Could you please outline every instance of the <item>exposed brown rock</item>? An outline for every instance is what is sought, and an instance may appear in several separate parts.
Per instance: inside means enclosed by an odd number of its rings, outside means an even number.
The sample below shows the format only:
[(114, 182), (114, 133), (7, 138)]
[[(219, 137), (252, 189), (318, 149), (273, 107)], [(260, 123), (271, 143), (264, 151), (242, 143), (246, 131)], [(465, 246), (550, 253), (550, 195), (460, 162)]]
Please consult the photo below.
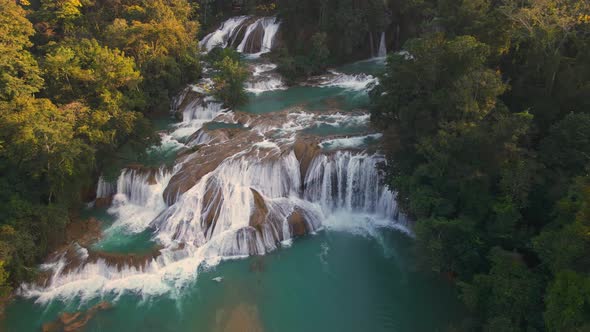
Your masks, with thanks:
[(254, 199), (255, 208), (253, 212), (250, 217), (250, 223), (249, 221), (250, 226), (255, 227), (259, 232), (265, 222), (269, 211), (267, 207), (263, 197), (256, 190), (251, 188)]
[(229, 157), (244, 149), (251, 144), (260, 141), (261, 137), (255, 133), (247, 131), (231, 129), (220, 129), (214, 131), (217, 138), (218, 143), (214, 143), (200, 147), (197, 151), (191, 154), (187, 154), (176, 160), (184, 162), (183, 167), (173, 176), (164, 192), (164, 199), (170, 206), (174, 203), (178, 196), (191, 188), (200, 181), (202, 177), (213, 171), (225, 160)]
[(107, 197), (96, 198), (94, 205), (97, 208), (107, 208), (111, 205), (113, 200), (113, 196), (111, 195)]
[(85, 263), (94, 263), (99, 260), (104, 260), (108, 266), (116, 266), (119, 271), (125, 267), (133, 267), (139, 270), (143, 269), (151, 261), (160, 256), (162, 247), (156, 245), (150, 252), (143, 254), (123, 254), (106, 252), (89, 250), (89, 256)]
[(245, 43), (244, 52), (247, 53), (256, 53), (261, 51), (262, 46), (262, 42), (264, 35), (264, 29), (262, 25), (263, 24), (258, 24), (254, 30), (250, 33)]
[(206, 227), (208, 233), (210, 228), (215, 226), (215, 222), (216, 222), (219, 215), (219, 209), (223, 201), (223, 196), (214, 183), (209, 183), (205, 194), (203, 198), (203, 203), (204, 211), (209, 211), (209, 213), (203, 215), (204, 219), (200, 222)]
[(300, 139), (298, 139), (293, 147), (296, 158), (300, 161), (300, 171), (303, 181), (310, 165), (313, 160), (322, 152), (316, 140), (307, 141)]
[(182, 120), (184, 110), (188, 107), (194, 107), (200, 104), (205, 105), (204, 99), (204, 95), (196, 91), (189, 85), (177, 98), (173, 106), (173, 110), (172, 112), (177, 119)]
[(290, 227), (291, 233), (293, 237), (298, 237), (306, 235), (309, 231), (304, 215), (297, 209), (289, 216), (288, 221)]
[(107, 302), (100, 302), (100, 303), (83, 312), (70, 313), (66, 312), (62, 313), (56, 321), (43, 324), (42, 329), (43, 332), (73, 332), (82, 331), (86, 325), (98, 312), (112, 308), (111, 304)]
[(73, 221), (69, 223), (66, 227), (65, 238), (66, 243), (70, 243), (76, 241), (82, 246), (87, 246), (93, 243), (99, 239), (102, 235), (101, 225), (100, 221), (92, 217), (85, 221)]

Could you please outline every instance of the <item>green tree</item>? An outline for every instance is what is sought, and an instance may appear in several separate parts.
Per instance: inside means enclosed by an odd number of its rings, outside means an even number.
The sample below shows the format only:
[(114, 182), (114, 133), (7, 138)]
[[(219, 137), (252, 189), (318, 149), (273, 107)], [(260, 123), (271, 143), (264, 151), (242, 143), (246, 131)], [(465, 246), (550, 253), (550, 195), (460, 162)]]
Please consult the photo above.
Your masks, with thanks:
[(39, 91), (43, 83), (37, 63), (28, 49), (32, 44), (29, 39), (34, 34), (34, 30), (32, 25), (25, 16), (25, 11), (12, 0), (0, 0), (0, 29), (2, 32), (0, 35), (0, 101), (6, 101), (19, 96), (24, 96), (31, 95)]
[(521, 255), (505, 251), (498, 248), (493, 248), (490, 253), (491, 269), (489, 273), (475, 276), (471, 284), (462, 283), (463, 297), (468, 307), (476, 312), (483, 320), (483, 331), (511, 331), (534, 330), (542, 326), (542, 319), (540, 315), (542, 284), (540, 278), (526, 266)]
[(546, 298), (546, 302), (545, 321), (548, 331), (587, 331), (590, 327), (590, 321), (588, 318), (590, 314), (590, 278), (586, 275), (577, 273), (570, 270), (564, 270), (558, 274), (548, 290)]
[(214, 93), (215, 97), (222, 101), (226, 106), (231, 108), (242, 105), (247, 100), (247, 96), (244, 88), (244, 84), (248, 76), (248, 71), (240, 61), (233, 60), (230, 56), (226, 56), (214, 63), (214, 67), (216, 71), (213, 78), (214, 86)]

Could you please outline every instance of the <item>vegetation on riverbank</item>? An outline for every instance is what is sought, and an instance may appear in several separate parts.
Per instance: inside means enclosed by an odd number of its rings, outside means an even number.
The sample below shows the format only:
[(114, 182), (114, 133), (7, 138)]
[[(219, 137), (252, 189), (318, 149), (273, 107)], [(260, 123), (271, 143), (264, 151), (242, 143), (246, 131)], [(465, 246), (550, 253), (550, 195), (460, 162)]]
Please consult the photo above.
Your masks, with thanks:
[(146, 116), (168, 110), (171, 98), (187, 83), (193, 81), (201, 75), (197, 41), (199, 25), (196, 19), (196, 7), (185, 0), (134, 0), (122, 2), (83, 2), (76, 0), (55, 1), (43, 0), (34, 2), (7, 0), (0, 0), (0, 140), (0, 227), (0, 288), (5, 295), (11, 287), (36, 276), (36, 266), (49, 250), (64, 241), (64, 228), (70, 220), (69, 211), (78, 208), (83, 196), (90, 198), (97, 171), (110, 164), (119, 149), (130, 149), (140, 153), (159, 140)]
[(590, 5), (584, 1), (545, 0), (541, 1), (431, 1), (405, 1), (408, 9), (431, 14), (424, 17), (422, 34), (404, 44), (404, 52), (390, 55), (381, 83), (372, 92), (372, 122), (385, 131), (388, 145), (388, 183), (399, 192), (400, 205), (416, 219), (417, 248), (423, 267), (451, 276), (461, 288), (461, 297), (473, 315), (453, 328), (462, 331), (582, 331), (590, 328), (590, 268), (587, 257), (590, 241), (588, 237), (590, 192), (590, 117), (588, 101), (590, 89)]

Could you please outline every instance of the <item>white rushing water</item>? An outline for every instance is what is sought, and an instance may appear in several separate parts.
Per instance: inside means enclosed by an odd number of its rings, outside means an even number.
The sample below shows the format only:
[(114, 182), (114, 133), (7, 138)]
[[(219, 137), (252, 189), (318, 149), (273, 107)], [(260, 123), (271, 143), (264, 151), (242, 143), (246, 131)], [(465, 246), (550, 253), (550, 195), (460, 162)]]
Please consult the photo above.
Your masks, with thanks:
[[(130, 291), (143, 297), (166, 294), (172, 297), (182, 296), (184, 287), (196, 280), (200, 270), (225, 260), (264, 254), (290, 244), (295, 237), (325, 229), (371, 235), (384, 227), (404, 229), (406, 219), (398, 210), (394, 193), (383, 184), (383, 175), (378, 166), (386, 160), (378, 153), (369, 153), (362, 149), (367, 140), (379, 140), (380, 134), (324, 140), (299, 136), (305, 129), (322, 126), (343, 128), (368, 125), (369, 116), (366, 112), (346, 113), (321, 113), (294, 109), (274, 114), (256, 115), (224, 110), (221, 104), (205, 94), (208, 89), (194, 86), (186, 89), (173, 103), (172, 112), (182, 115), (182, 121), (163, 134), (163, 145), (167, 149), (183, 149), (187, 154), (178, 158), (174, 168), (130, 168), (122, 170), (116, 184), (99, 179), (97, 198), (113, 197), (113, 204), (107, 211), (117, 219), (105, 233), (135, 234), (150, 231), (160, 247), (145, 255), (109, 255), (78, 246), (57, 256), (42, 267), (52, 275), (45, 285), (28, 284), (22, 286), (21, 293), (44, 304), (55, 299), (70, 300), (78, 297), (83, 301), (109, 295), (116, 297)], [(335, 86), (361, 91), (377, 81), (373, 76), (361, 74), (351, 75), (334, 72), (319, 82), (318, 87)], [(248, 17), (239, 17), (225, 22), (223, 26), (201, 42), (204, 48), (224, 42), (226, 47)], [(271, 72), (276, 68), (271, 64), (257, 64), (252, 75), (265, 91), (279, 86)], [(259, 24), (264, 30), (263, 50), (270, 47), (279, 25), (275, 18), (260, 18), (247, 27)], [(210, 122), (238, 123), (239, 119), (246, 128), (209, 130), (204, 124)], [(308, 146), (311, 152), (301, 156), (300, 146)], [(179, 184), (188, 186), (183, 190), (177, 189)]]
[(259, 94), (264, 92), (278, 90), (282, 90), (287, 88), (283, 81), (282, 77), (278, 74), (273, 71), (277, 68), (277, 65), (269, 63), (263, 63), (254, 65), (252, 73), (252, 77), (245, 83), (245, 90), (251, 93)]
[(340, 138), (332, 139), (324, 141), (319, 144), (322, 148), (329, 151), (334, 150), (347, 149), (358, 148), (364, 146), (368, 142), (376, 140), (381, 138), (383, 134), (373, 134), (362, 136), (357, 136), (344, 138)]
[(335, 71), (330, 71), (329, 75), (320, 78), (319, 85), (327, 87), (338, 87), (349, 90), (354, 91), (368, 91), (371, 86), (379, 82), (377, 78), (371, 75), (360, 73), (362, 74), (346, 74)]
[[(275, 37), (280, 27), (280, 23), (276, 17), (263, 17), (258, 19), (247, 27), (245, 34), (241, 42), (236, 48), (238, 52), (254, 54), (260, 55), (271, 51)], [(261, 36), (261, 40), (254, 40), (254, 33), (258, 30), (262, 30)], [(260, 47), (256, 52), (252, 52), (254, 43), (259, 43)]]
[(222, 105), (223, 104), (210, 97), (201, 97), (197, 91), (191, 90), (184, 92), (185, 96), (190, 101), (183, 103), (184, 105), (182, 112), (182, 122), (176, 125), (176, 129), (170, 134), (174, 139), (178, 139), (192, 135), (206, 123), (211, 121), (225, 110)]
[(116, 193), (116, 184), (111, 182), (106, 181), (106, 179), (102, 176), (100, 176), (97, 184), (96, 197), (97, 198), (107, 198)]
[[(258, 55), (270, 52), (274, 44), (275, 38), (280, 26), (280, 21), (275, 17), (263, 17), (255, 19), (253, 23), (247, 24), (250, 20), (251, 16), (241, 16), (237, 17), (233, 17), (222, 23), (218, 29), (204, 37), (199, 43), (202, 49), (207, 52), (218, 46), (223, 48), (234, 45), (238, 51), (242, 53)], [(241, 40), (238, 43), (240, 36)]]
[(238, 17), (233, 17), (222, 23), (222, 25), (215, 31), (207, 35), (200, 43), (201, 48), (207, 51), (211, 51), (213, 48), (217, 46), (225, 48), (232, 41), (235, 36), (239, 31), (240, 26), (250, 17), (248, 16), (240, 16)]
[(116, 216), (116, 220), (112, 227), (134, 233), (143, 232), (148, 226), (150, 221), (156, 218), (166, 207), (162, 194), (168, 183), (172, 175), (171, 171), (164, 168), (150, 170), (144, 170), (124, 169), (119, 176), (117, 183), (117, 191), (113, 198), (113, 203), (109, 210), (110, 213)]
[(383, 58), (387, 56), (387, 52), (386, 39), (385, 32), (382, 32), (381, 35), (380, 39), (380, 43), (378, 51), (378, 56), (379, 58)]

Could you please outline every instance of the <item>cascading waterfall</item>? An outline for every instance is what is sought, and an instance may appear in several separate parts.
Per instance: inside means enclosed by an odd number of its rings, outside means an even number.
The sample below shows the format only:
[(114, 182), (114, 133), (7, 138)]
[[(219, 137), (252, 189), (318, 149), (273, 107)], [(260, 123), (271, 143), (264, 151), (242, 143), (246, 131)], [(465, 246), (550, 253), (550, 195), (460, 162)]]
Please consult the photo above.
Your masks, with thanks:
[(249, 92), (257, 94), (268, 91), (280, 90), (286, 88), (281, 76), (273, 71), (278, 67), (273, 64), (267, 64), (263, 64), (255, 65), (253, 69), (252, 76), (245, 84), (245, 89)]
[(383, 58), (387, 56), (387, 52), (386, 39), (385, 32), (382, 32), (381, 35), (380, 39), (380, 43), (378, 52), (378, 56), (379, 58)]
[(116, 192), (116, 184), (111, 182), (106, 181), (106, 179), (102, 176), (100, 176), (97, 184), (96, 197), (97, 198), (107, 198), (115, 194)]
[[(238, 17), (233, 17), (224, 22), (217, 30), (205, 36), (199, 44), (204, 51), (208, 52), (218, 46), (223, 48), (233, 46), (241, 53), (258, 55), (270, 52), (272, 49), (276, 35), (280, 27), (280, 23), (276, 17), (266, 17), (256, 18), (253, 23), (250, 16), (240, 16)], [(243, 39), (239, 40), (240, 36)]]
[(364, 90), (368, 91), (369, 87), (374, 84), (378, 84), (378, 79), (372, 75), (364, 74), (346, 74), (335, 71), (330, 71), (328, 75), (320, 78), (319, 82), (318, 82), (320, 86), (333, 87), (338, 87), (343, 88), (349, 90), (360, 91)]
[(182, 121), (177, 125), (177, 129), (172, 132), (171, 136), (177, 139), (189, 136), (194, 133), (206, 123), (211, 121), (221, 113), (224, 111), (223, 104), (210, 97), (201, 94), (193, 89), (190, 89), (184, 93), (183, 102), (177, 102), (177, 108), (173, 111), (182, 113)]
[(117, 220), (113, 225), (117, 228), (122, 227), (131, 232), (140, 232), (145, 230), (151, 220), (157, 217), (166, 207), (162, 194), (168, 183), (173, 173), (169, 170), (163, 167), (158, 169), (124, 169), (119, 176), (117, 183), (117, 191), (113, 198), (113, 206), (109, 208), (109, 212), (117, 216)]
[(228, 46), (229, 42), (235, 38), (236, 33), (239, 33), (239, 29), (242, 25), (250, 16), (240, 16), (238, 17), (233, 17), (222, 23), (219, 29), (207, 35), (200, 43), (201, 48), (202, 48), (208, 52), (217, 46), (224, 48)]
[(280, 22), (274, 17), (269, 17), (263, 19), (261, 23), (264, 30), (264, 34), (261, 48), (260, 53), (266, 53), (272, 50), (273, 45), (276, 35), (279, 30), (280, 26)]
[(394, 194), (381, 183), (382, 178), (377, 167), (379, 163), (384, 161), (383, 157), (377, 155), (357, 154), (339, 151), (332, 155), (321, 155), (314, 160), (306, 176), (304, 197), (307, 201), (318, 202), (326, 214), (339, 210), (349, 212), (358, 211), (377, 215), (383, 218), (393, 219), (397, 213), (397, 207), (395, 203)]
[[(316, 232), (322, 228), (333, 229), (366, 228), (370, 232), (379, 227), (391, 227), (396, 222), (403, 225), (406, 218), (398, 211), (394, 193), (385, 186), (378, 165), (386, 161), (379, 153), (367, 153), (364, 147), (366, 139), (380, 139), (380, 134), (369, 131), (354, 137), (341, 136), (321, 138), (311, 135), (300, 135), (304, 130), (318, 126), (366, 126), (370, 115), (361, 111), (348, 113), (290, 110), (263, 115), (247, 114), (237, 111), (227, 112), (201, 88), (193, 86), (186, 89), (173, 103), (172, 110), (176, 115), (182, 115), (182, 121), (164, 138), (187, 137), (184, 153), (179, 154), (174, 168), (127, 168), (122, 171), (115, 185), (100, 177), (96, 197), (114, 197), (109, 211), (116, 219), (110, 229), (133, 234), (150, 231), (158, 245), (156, 252), (140, 256), (109, 255), (76, 245), (42, 267), (52, 274), (45, 285), (24, 285), (21, 293), (42, 303), (58, 298), (66, 300), (78, 297), (85, 301), (101, 296), (134, 292), (143, 296), (167, 294), (180, 297), (183, 287), (195, 280), (201, 267), (218, 264), (221, 260), (264, 254), (290, 243), (295, 237)], [(264, 52), (270, 50), (280, 24), (275, 17), (264, 17), (248, 25), (238, 49), (243, 52)], [(362, 74), (352, 75), (334, 72), (315, 81), (316, 87), (337, 87), (347, 90), (365, 91), (370, 84), (378, 84), (376, 77)], [(218, 44), (228, 46), (249, 20), (247, 16), (228, 20), (200, 43), (204, 49), (209, 49)], [(253, 70), (252, 89), (271, 90), (283, 86), (273, 81), (282, 79), (272, 72), (277, 66), (258, 63)], [(203, 125), (209, 121), (240, 124), (247, 128), (227, 128), (211, 129)], [(248, 40), (263, 31), (259, 49), (247, 44)]]

